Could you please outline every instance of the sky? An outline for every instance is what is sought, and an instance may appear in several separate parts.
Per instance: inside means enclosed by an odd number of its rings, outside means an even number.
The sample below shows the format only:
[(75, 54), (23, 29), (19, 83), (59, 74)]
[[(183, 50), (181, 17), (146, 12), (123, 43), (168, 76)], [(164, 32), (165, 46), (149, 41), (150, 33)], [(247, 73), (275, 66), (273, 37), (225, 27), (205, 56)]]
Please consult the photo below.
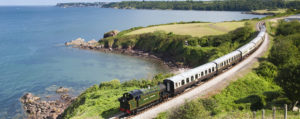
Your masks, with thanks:
[[(22, 6), (26, 5), (24, 6), (33, 5), (57, 5), (55, 4), (60, 3), (77, 2), (111, 2), (128, 1), (132, 1), (130, 0), (0, 0), (0, 6)], [(200, 0), (203, 1), (209, 1), (207, 0)], [(141, 0), (136, 0), (139, 1), (143, 1)]]
[(4, 6), (21, 5), (54, 5), (58, 3), (73, 2), (107, 2), (122, 1), (120, 0), (0, 0), (0, 6)]

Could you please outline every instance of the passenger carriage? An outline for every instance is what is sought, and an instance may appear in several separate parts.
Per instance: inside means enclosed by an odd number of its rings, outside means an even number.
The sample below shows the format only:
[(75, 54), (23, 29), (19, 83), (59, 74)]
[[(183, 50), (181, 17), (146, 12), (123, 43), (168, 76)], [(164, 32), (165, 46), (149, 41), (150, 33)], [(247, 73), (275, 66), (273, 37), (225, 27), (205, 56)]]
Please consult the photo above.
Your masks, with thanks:
[(245, 58), (255, 50), (255, 44), (253, 43), (249, 43), (236, 50), (237, 52), (238, 50), (241, 54), (243, 60)]
[(190, 70), (175, 76), (169, 78), (164, 80), (164, 84), (165, 84), (167, 88), (167, 92), (169, 92), (173, 95), (176, 95), (184, 91), (186, 88), (190, 87), (195, 84), (200, 82), (202, 80), (212, 77), (216, 74), (216, 64), (214, 63), (208, 63), (206, 64), (205, 64)]
[(217, 66), (217, 72), (218, 74), (224, 72), (222, 71), (230, 66), (235, 64), (241, 60), (241, 53), (238, 51), (234, 51), (230, 53), (215, 60), (212, 62), (215, 63)]

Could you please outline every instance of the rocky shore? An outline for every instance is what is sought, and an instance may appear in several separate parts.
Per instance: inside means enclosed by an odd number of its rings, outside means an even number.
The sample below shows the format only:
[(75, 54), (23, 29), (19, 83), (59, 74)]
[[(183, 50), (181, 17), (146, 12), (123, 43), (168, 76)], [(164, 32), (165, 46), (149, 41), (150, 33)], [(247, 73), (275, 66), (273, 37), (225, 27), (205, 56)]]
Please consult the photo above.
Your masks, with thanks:
[[(65, 43), (66, 46), (71, 47), (85, 49), (90, 50), (94, 50), (103, 52), (108, 53), (122, 54), (132, 56), (154, 60), (155, 60), (167, 66), (171, 71), (171, 72), (175, 73), (179, 71), (181, 72), (186, 69), (188, 69), (188, 67), (181, 64), (173, 61), (170, 59), (164, 58), (159, 56), (155, 54), (137, 50), (132, 48), (123, 49), (119, 48), (107, 48), (100, 44), (96, 41), (95, 40), (87, 41), (81, 38), (77, 38), (76, 40), (73, 40)], [(106, 38), (115, 36), (120, 32), (116, 30), (112, 30), (112, 31), (105, 33), (103, 37)]]
[(26, 114), (27, 118), (32, 119), (59, 119), (64, 110), (76, 99), (67, 94), (68, 90), (67, 88), (60, 87), (56, 92), (58, 93), (60, 98), (55, 100), (49, 101), (42, 100), (40, 97), (36, 96), (31, 93), (27, 93), (23, 96), (20, 99), (21, 104), (22, 103), (24, 111)]
[(66, 43), (65, 44), (66, 46), (70, 46), (76, 48), (84, 49), (89, 50), (94, 50), (103, 52), (108, 53), (122, 54), (131, 56), (135, 56), (137, 57), (150, 59), (159, 61), (160, 62), (165, 65), (166, 65), (170, 68), (172, 72), (181, 69), (188, 68), (182, 65), (167, 59), (163, 59), (154, 54), (142, 51), (136, 50), (130, 49), (132, 48), (127, 49), (111, 48), (106, 48), (103, 46), (98, 44), (98, 42), (96, 43), (90, 43), (90, 41), (86, 42), (80, 38), (77, 39)]

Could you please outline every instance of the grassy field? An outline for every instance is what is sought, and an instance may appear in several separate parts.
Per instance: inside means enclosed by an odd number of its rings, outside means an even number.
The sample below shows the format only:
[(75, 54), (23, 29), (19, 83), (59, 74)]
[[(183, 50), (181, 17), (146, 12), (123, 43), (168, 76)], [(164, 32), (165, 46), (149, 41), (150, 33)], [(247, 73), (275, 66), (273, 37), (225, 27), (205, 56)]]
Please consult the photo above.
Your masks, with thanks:
[(210, 35), (219, 35), (228, 33), (228, 32), (238, 28), (244, 26), (244, 22), (222, 22), (218, 23), (197, 23), (181, 24), (163, 25), (151, 27), (144, 28), (127, 33), (126, 35), (130, 35), (146, 33), (157, 31), (173, 32), (174, 34), (185, 35), (190, 35), (196, 37), (200, 37)]
[(264, 9), (266, 10), (256, 10), (252, 11), (252, 13), (265, 14), (274, 14), (283, 13), (287, 10), (285, 9), (280, 9), (274, 10), (270, 10)]

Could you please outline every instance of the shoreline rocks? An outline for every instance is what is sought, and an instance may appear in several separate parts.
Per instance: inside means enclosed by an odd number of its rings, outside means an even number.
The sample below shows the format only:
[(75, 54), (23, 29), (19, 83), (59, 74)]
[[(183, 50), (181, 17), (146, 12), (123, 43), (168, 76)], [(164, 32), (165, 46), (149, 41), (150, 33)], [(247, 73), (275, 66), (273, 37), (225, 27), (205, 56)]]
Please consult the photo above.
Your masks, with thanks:
[[(35, 96), (31, 93), (27, 93), (19, 99), (22, 104), (23, 109), (26, 114), (27, 118), (34, 119), (55, 119), (60, 118), (60, 116), (64, 111), (76, 98), (69, 96), (71, 95), (65, 94), (61, 94), (59, 97), (59, 99), (49, 101), (41, 100), (41, 98), (37, 96)], [(64, 92), (65, 92), (67, 88), (64, 88), (62, 87), (58, 89), (60, 89)]]
[(98, 44), (99, 43), (95, 40), (91, 40), (86, 42), (85, 39), (79, 38), (75, 39), (77, 40), (73, 40), (69, 42), (66, 42), (65, 44), (66, 46), (81, 47), (96, 47)]
[[(179, 71), (179, 69), (186, 69), (190, 68), (188, 66), (184, 66), (182, 63), (171, 60), (173, 59), (169, 59), (166, 57), (160, 56), (156, 54), (146, 52), (138, 50), (136, 50), (132, 48), (131, 47), (126, 49), (118, 48), (113, 48), (109, 47), (107, 48), (103, 46), (105, 45), (100, 45), (97, 41), (93, 40), (91, 41), (85, 42), (85, 40), (81, 38), (78, 38), (78, 39), (70, 41), (65, 43), (66, 46), (72, 46), (75, 48), (85, 49), (90, 50), (101, 51), (99, 52), (110, 53), (121, 54), (143, 58), (156, 60), (165, 65), (174, 73)], [(111, 31), (107, 33), (113, 32), (115, 32), (116, 31)], [(113, 34), (115, 33), (111, 33)]]

